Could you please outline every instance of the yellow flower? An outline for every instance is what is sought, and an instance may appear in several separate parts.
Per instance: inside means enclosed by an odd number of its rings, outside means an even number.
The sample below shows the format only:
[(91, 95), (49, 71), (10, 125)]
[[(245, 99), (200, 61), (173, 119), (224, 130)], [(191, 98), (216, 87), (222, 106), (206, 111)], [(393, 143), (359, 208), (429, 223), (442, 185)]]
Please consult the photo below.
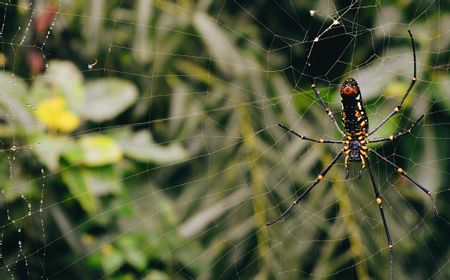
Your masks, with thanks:
[(0, 53), (0, 66), (5, 66), (7, 62), (7, 59), (5, 55), (3, 54), (5, 53)]
[(106, 245), (102, 246), (100, 250), (101, 250), (101, 251), (104, 255), (108, 255), (112, 254), (114, 249), (113, 249), (112, 245), (108, 244), (104, 244)]
[(90, 246), (95, 245), (96, 241), (96, 238), (92, 235), (88, 234), (84, 234), (81, 236), (81, 240), (84, 245)]
[(60, 118), (59, 129), (63, 132), (68, 133), (77, 128), (79, 124), (80, 120), (78, 116), (73, 113), (69, 111), (64, 111), (66, 112), (62, 112)]
[(72, 112), (67, 109), (65, 98), (58, 96), (46, 99), (39, 103), (37, 107), (36, 114), (37, 118), (49, 128), (49, 129), (56, 130), (66, 133), (68, 133), (77, 128), (80, 122), (80, 120), (78, 116)]

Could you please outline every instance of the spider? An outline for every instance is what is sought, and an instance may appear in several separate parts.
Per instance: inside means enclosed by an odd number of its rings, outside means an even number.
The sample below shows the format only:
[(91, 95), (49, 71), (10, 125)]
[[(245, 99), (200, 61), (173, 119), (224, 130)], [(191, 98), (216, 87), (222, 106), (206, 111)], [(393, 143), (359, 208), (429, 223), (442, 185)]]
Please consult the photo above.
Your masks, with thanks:
[(360, 162), (361, 168), (359, 172), (360, 177), (363, 169), (367, 167), (375, 195), (375, 201), (379, 208), (390, 253), (390, 278), (393, 279), (393, 244), (383, 208), (383, 202), (380, 190), (374, 178), (371, 163), (369, 159), (369, 153), (373, 153), (377, 157), (381, 159), (394, 168), (396, 172), (410, 181), (429, 196), (436, 211), (436, 207), (430, 191), (410, 177), (404, 169), (367, 146), (370, 143), (393, 141), (402, 137), (410, 133), (422, 119), (425, 116), (420, 116), (408, 129), (386, 137), (378, 138), (369, 140), (369, 137), (385, 124), (390, 119), (399, 112), (405, 100), (416, 82), (416, 56), (414, 39), (410, 29), (408, 31), (411, 42), (413, 55), (413, 76), (409, 85), (401, 100), (391, 113), (386, 116), (372, 131), (369, 131), (369, 121), (364, 106), (359, 86), (355, 79), (349, 78), (344, 81), (340, 89), (340, 93), (342, 105), (341, 115), (344, 131), (341, 130), (333, 114), (322, 98), (315, 84), (312, 84), (312, 90), (320, 101), (323, 108), (329, 117), (336, 129), (341, 133), (343, 140), (335, 140), (315, 139), (299, 134), (283, 124), (278, 124), (284, 129), (293, 134), (301, 139), (318, 143), (337, 144), (343, 145), (343, 148), (317, 177), (311, 185), (302, 193), (295, 200), (278, 218), (266, 224), (266, 226), (272, 225), (285, 218), (300, 201), (322, 180), (342, 155), (345, 155), (344, 162), (347, 179), (349, 173), (348, 162)]

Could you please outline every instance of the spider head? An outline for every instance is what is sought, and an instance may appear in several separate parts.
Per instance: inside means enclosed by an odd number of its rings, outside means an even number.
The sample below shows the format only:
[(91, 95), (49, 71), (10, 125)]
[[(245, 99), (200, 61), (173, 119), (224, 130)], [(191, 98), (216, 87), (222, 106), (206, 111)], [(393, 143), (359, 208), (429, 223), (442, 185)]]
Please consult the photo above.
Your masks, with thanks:
[(355, 79), (351, 78), (347, 78), (343, 83), (340, 90), (341, 96), (348, 96), (348, 97), (357, 95), (360, 92), (358, 84)]

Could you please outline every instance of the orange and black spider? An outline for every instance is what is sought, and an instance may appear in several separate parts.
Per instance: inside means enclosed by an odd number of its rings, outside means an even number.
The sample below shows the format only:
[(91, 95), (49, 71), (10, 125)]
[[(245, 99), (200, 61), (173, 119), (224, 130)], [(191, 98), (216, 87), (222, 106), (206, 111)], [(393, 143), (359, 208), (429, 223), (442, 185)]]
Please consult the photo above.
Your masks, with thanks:
[(373, 139), (368, 138), (391, 118), (398, 113), (411, 90), (416, 82), (416, 56), (414, 40), (412, 33), (408, 30), (412, 45), (414, 70), (412, 79), (404, 95), (399, 103), (390, 114), (385, 117), (373, 130), (369, 132), (369, 121), (364, 106), (359, 86), (353, 78), (349, 78), (344, 81), (340, 89), (340, 93), (342, 105), (341, 117), (344, 127), (344, 133), (339, 127), (333, 114), (322, 98), (315, 84), (312, 85), (312, 89), (337, 130), (341, 133), (343, 140), (335, 140), (315, 139), (301, 135), (282, 124), (280, 126), (301, 139), (318, 143), (342, 144), (343, 148), (325, 169), (319, 174), (315, 180), (278, 218), (267, 224), (267, 226), (271, 225), (283, 219), (292, 211), (293, 207), (301, 201), (324, 177), (342, 155), (345, 155), (344, 161), (346, 172), (346, 179), (348, 176), (348, 162), (355, 161), (361, 163), (361, 169), (358, 175), (361, 175), (363, 169), (367, 166), (369, 174), (375, 195), (375, 201), (379, 208), (386, 235), (388, 246), (390, 250), (390, 278), (393, 279), (393, 245), (383, 209), (383, 203), (379, 188), (376, 183), (369, 158), (369, 153), (372, 153), (379, 158), (385, 161), (394, 168), (402, 176), (410, 181), (429, 196), (436, 211), (437, 211), (430, 191), (417, 182), (407, 174), (405, 170), (366, 145), (371, 143), (382, 142), (395, 140), (409, 133), (422, 119), (423, 115), (406, 130), (402, 131), (397, 134), (386, 137)]

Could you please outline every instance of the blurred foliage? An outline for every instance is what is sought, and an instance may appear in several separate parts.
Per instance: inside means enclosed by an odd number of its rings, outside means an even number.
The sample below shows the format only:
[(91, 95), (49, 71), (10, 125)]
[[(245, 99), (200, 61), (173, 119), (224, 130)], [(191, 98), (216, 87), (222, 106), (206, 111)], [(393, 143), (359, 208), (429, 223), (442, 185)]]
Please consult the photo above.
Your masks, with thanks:
[[(396, 246), (395, 255), (395, 279), (450, 278), (448, 238), (450, 215), (448, 204), (449, 136), (448, 124), (449, 107), (448, 54), (450, 36), (445, 27), (450, 21), (449, 4), (406, 1), (375, 1), (366, 4), (323, 1), (176, 1), (17, 1), (1, 1), (2, 45), (0, 83), (0, 136), (4, 155), (0, 160), (1, 174), (1, 279), (98, 279), (323, 279), (386, 279), (388, 274), (388, 249), (368, 178), (343, 180), (343, 166), (340, 162), (331, 174), (284, 222), (268, 228), (263, 225), (277, 216), (329, 161), (338, 148), (309, 144), (287, 136), (277, 125), (280, 121), (311, 137), (336, 138), (336, 133), (309, 87), (314, 79), (335, 114), (339, 114), (338, 84), (350, 74), (359, 80), (373, 126), (391, 111), (408, 85), (412, 69), (412, 56), (406, 29), (411, 28), (416, 38), (419, 82), (405, 104), (404, 113), (386, 124), (376, 135), (390, 135), (425, 113), (425, 124), (399, 143), (373, 146), (403, 166), (435, 193), (440, 214), (433, 217), (428, 198), (407, 181), (399, 179), (383, 162), (375, 160), (375, 172), (386, 199), (386, 212)], [(340, 16), (340, 24), (333, 26), (330, 17)], [(318, 34), (324, 34), (317, 43), (313, 40)]]

